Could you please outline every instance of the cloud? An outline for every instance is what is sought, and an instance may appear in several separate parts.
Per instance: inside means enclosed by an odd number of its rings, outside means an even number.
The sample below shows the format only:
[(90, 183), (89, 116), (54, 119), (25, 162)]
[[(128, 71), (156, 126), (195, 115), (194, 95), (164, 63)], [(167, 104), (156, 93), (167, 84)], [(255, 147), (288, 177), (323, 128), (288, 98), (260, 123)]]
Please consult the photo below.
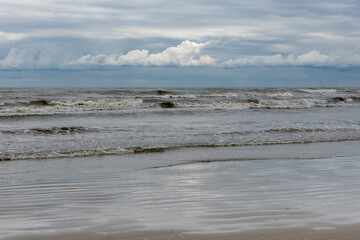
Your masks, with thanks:
[[(169, 74), (164, 79), (164, 85), (169, 75), (186, 76), (191, 79), (191, 74), (201, 77), (217, 74), (217, 79), (222, 79), (221, 75), (225, 75), (232, 71), (232, 80), (247, 72), (267, 72), (261, 76), (271, 75), (272, 71), (287, 75), (293, 76), (293, 72), (326, 72), (329, 77), (334, 72), (338, 72), (337, 81), (341, 82), (350, 70), (344, 71), (334, 68), (352, 67), (356, 68), (351, 80), (358, 85), (360, 64), (360, 0), (285, 1), (281, 0), (186, 0), (178, 1), (156, 0), (125, 1), (111, 0), (100, 1), (96, 0), (15, 0), (0, 0), (0, 84), (5, 75), (13, 70), (18, 74), (17, 70), (32, 70), (39, 73), (56, 69), (56, 75), (71, 72), (87, 78), (90, 70), (103, 80), (111, 71), (100, 70), (114, 70), (129, 71), (138, 78), (149, 77), (156, 78), (165, 72)], [(220, 44), (211, 44), (210, 39), (221, 39)], [(278, 66), (285, 66), (286, 71), (273, 68)], [(197, 69), (196, 66), (206, 66), (208, 69)], [(315, 67), (329, 66), (326, 70)], [(170, 69), (162, 66), (175, 66)], [(317, 79), (321, 77), (308, 74)], [(269, 66), (274, 69), (261, 68)], [(152, 77), (148, 72), (155, 73)], [(21, 73), (27, 75), (30, 71)], [(146, 66), (159, 66), (155, 68)], [(186, 69), (180, 67), (192, 67)]]
[(100, 54), (95, 56), (87, 55), (83, 56), (76, 60), (68, 63), (68, 66), (132, 66), (177, 66), (181, 67), (194, 66), (212, 66), (216, 65), (216, 61), (208, 55), (202, 55), (201, 50), (212, 43), (211, 41), (203, 43), (196, 43), (187, 40), (175, 47), (170, 47), (161, 52), (149, 54), (149, 50), (133, 50), (128, 52), (127, 54), (113, 55)]
[(61, 44), (50, 44), (42, 42), (43, 43), (37, 42), (28, 44), (24, 46), (14, 47), (10, 48), (10, 49), (3, 59), (0, 59), (0, 69), (11, 70), (46, 69), (61, 69), (63, 68), (69, 54), (65, 52), (71, 50), (58, 46)]
[(8, 41), (20, 39), (24, 37), (23, 34), (15, 33), (8, 33), (0, 31), (0, 44), (2, 40), (3, 41)]
[(17, 68), (21, 66), (24, 66), (27, 53), (27, 51), (26, 50), (22, 50), (22, 51), (16, 48), (12, 48), (4, 59), (0, 60), (0, 68), (3, 69), (7, 69)]
[[(281, 55), (280, 60), (274, 53), (299, 55), (315, 48), (323, 55), (334, 57), (339, 53), (350, 56), (353, 60), (342, 59), (346, 64), (357, 60), (351, 55), (360, 53), (360, 33), (359, 0), (353, 0), (323, 0), (319, 1), (247, 0), (210, 1), (198, 0), (168, 1), (164, 0), (128, 1), (108, 0), (104, 1), (88, 0), (55, 0), (51, 1), (41, 0), (34, 1), (26, 0), (1, 0), (0, 5), (0, 20), (2, 27), (0, 31), (0, 59), (12, 52), (7, 60), (2, 59), (2, 69), (5, 65), (14, 68), (24, 66), (28, 68), (68, 68), (76, 66), (65, 63), (72, 62), (82, 66), (118, 66), (125, 64), (147, 66), (160, 66), (165, 65), (180, 66), (213, 65), (215, 58), (218, 63), (232, 59), (234, 63), (239, 56), (249, 55), (247, 62), (260, 62), (264, 65), (273, 65), (287, 56)], [(190, 59), (172, 62), (164, 56), (168, 53), (160, 54), (165, 48), (186, 39), (195, 42), (205, 42), (211, 39), (222, 39), (222, 44), (210, 49), (207, 54), (194, 55), (194, 60)], [(29, 42), (45, 42), (61, 52), (53, 53), (48, 47), (38, 52), (27, 46)], [(72, 47), (65, 47), (59, 41), (71, 42)], [(120, 59), (115, 53), (125, 52)], [(152, 47), (152, 43), (157, 43), (160, 47)], [(40, 64), (39, 59), (45, 61)]]
[(304, 66), (327, 67), (341, 67), (360, 66), (360, 55), (356, 54), (351, 56), (337, 55), (330, 55), (322, 54), (316, 50), (312, 50), (297, 56), (290, 54), (286, 56), (281, 54), (270, 55), (266, 56), (252, 56), (240, 57), (236, 59), (232, 59), (224, 62), (222, 65), (226, 67), (245, 67), (250, 66), (254, 67), (269, 66)]
[(41, 66), (41, 61), (42, 63), (41, 56), (40, 58), (41, 53), (33, 54), (35, 53), (27, 49), (11, 48), (9, 52), (5, 58), (0, 60), (0, 69), (35, 69), (41, 67), (49, 67), (47, 63), (45, 66)]
[(269, 46), (268, 49), (270, 51), (280, 53), (290, 53), (296, 51), (296, 46), (284, 44), (280, 44), (280, 43), (278, 44), (274, 44)]
[[(346, 37), (358, 29), (359, 16), (358, 12), (359, 4), (357, 0), (344, 0), (340, 2), (333, 0), (288, 2), (280, 0), (230, 0), (226, 1), (212, 0), (211, 4), (204, 0), (167, 1), (163, 0), (138, 1), (134, 2), (110, 0), (102, 1), (87, 0), (83, 1), (56, 0), (52, 1), (40, 0), (35, 1), (21, 0), (14, 1), (8, 0), (1, 0), (0, 5), (0, 21), (7, 31), (26, 37), (54, 36), (106, 38), (147, 37), (151, 38), (158, 37), (176, 38), (177, 40), (190, 39), (204, 42), (208, 39), (229, 37), (257, 39), (294, 38), (298, 40), (298, 36), (305, 36), (309, 33), (323, 32), (329, 35)], [(315, 37), (310, 35), (306, 36), (311, 39)]]
[[(360, 67), (360, 54), (350, 54), (342, 52), (341, 54), (324, 54), (317, 50), (313, 50), (298, 54), (291, 53), (286, 55), (279, 53), (271, 55), (248, 55), (244, 56), (238, 55), (232, 59), (225, 58), (221, 60), (204, 53), (204, 48), (208, 49), (212, 46), (219, 46), (218, 41), (210, 41), (203, 43), (198, 43), (186, 40), (177, 45), (169, 47), (162, 51), (152, 53), (148, 50), (137, 49), (129, 51), (125, 54), (92, 54), (82, 55), (81, 51), (76, 53), (76, 49), (72, 49), (74, 53), (73, 55), (63, 54), (71, 49), (59, 48), (55, 45), (50, 45), (46, 44), (40, 45), (27, 45), (22, 48), (12, 47), (3, 59), (0, 59), (0, 69), (9, 70), (31, 70), (54, 69), (71, 70), (112, 69), (120, 68), (124, 66), (159, 67), (197, 67), (201, 66), (233, 68), (242, 67), (275, 67), (279, 66), (302, 67)], [(280, 49), (283, 47), (287, 50), (286, 46), (281, 46)]]

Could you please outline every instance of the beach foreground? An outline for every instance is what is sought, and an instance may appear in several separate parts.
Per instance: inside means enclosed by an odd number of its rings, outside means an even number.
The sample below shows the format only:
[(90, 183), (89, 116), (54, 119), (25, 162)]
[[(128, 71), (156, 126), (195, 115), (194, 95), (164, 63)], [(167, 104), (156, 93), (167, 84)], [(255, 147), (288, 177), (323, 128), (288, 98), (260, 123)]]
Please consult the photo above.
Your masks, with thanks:
[(14, 161), (2, 162), (1, 213), (1, 239), (168, 239), (359, 239), (360, 205), (358, 198), (360, 194), (360, 160), (358, 146), (359, 142), (345, 142), (257, 146), (199, 149), (180, 149), (171, 151), (130, 155), (29, 161)]
[(122, 239), (131, 240), (137, 240), (152, 239), (163, 240), (167, 239), (180, 240), (178, 239), (187, 240), (219, 240), (217, 239), (230, 240), (240, 239), (253, 240), (265, 239), (270, 240), (316, 240), (356, 240), (360, 239), (360, 225), (349, 225), (347, 226), (339, 226), (334, 229), (315, 230), (310, 228), (298, 228), (263, 230), (258, 230), (232, 233), (210, 234), (190, 234), (175, 230), (157, 231), (141, 231), (121, 233), (100, 233), (92, 232), (77, 234), (76, 233), (70, 234), (43, 235), (29, 236), (24, 236), (8, 239), (11, 240), (44, 240), (61, 239), (65, 240), (69, 239), (76, 240), (103, 240), (101, 239), (116, 240)]

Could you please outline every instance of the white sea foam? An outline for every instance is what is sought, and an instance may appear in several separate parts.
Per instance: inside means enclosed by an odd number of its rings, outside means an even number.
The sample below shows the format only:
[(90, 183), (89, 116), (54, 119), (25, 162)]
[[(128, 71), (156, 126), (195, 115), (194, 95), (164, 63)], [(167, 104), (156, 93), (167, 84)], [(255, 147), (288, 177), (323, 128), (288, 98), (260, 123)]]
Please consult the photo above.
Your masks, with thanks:
[(196, 98), (197, 96), (193, 94), (184, 94), (182, 95), (177, 95), (177, 97), (182, 98)]
[(157, 98), (155, 97), (160, 98), (167, 98), (165, 99), (174, 98), (181, 98), (188, 99), (186, 98), (193, 99), (198, 97), (192, 94), (189, 94), (177, 95), (165, 94), (167, 95), (155, 96), (153, 97)]
[(164, 152), (165, 147), (161, 146), (154, 146), (152, 147), (133, 147), (125, 148), (103, 149), (94, 149), (84, 150), (64, 151), (60, 151), (38, 152), (34, 152), (16, 153), (0, 154), (0, 161), (13, 160), (20, 160), (43, 159), (63, 158), (78, 157), (100, 156), (107, 155), (118, 155), (134, 153)]
[(333, 93), (337, 92), (337, 89), (299, 89), (299, 91), (310, 93), (317, 93), (324, 94)]
[(212, 102), (174, 102), (174, 106), (176, 107), (183, 108), (204, 108), (219, 107), (234, 108), (234, 107), (238, 108), (242, 108), (244, 109), (249, 108), (253, 105), (255, 104), (251, 103), (237, 102), (230, 101), (216, 101)]
[(145, 98), (162, 99), (170, 99), (175, 98), (192, 99), (197, 98), (197, 96), (192, 94), (183, 94), (179, 95), (173, 94), (166, 94), (164, 95), (145, 95), (137, 96), (137, 98)]
[(111, 110), (141, 107), (147, 107), (156, 105), (154, 104), (143, 104), (143, 99), (139, 98), (126, 99), (108, 98), (101, 99), (92, 99), (70, 100), (54, 100), (44, 101), (45, 105), (14, 106), (10, 107), (0, 107), (0, 113), (18, 113), (41, 112), (57, 112), (80, 111), (107, 110)]
[(280, 109), (297, 109), (317, 107), (327, 106), (327, 100), (311, 99), (303, 99), (281, 100), (266, 100), (268, 101), (253, 99), (246, 99), (248, 100), (234, 101), (225, 101), (203, 102), (174, 102), (174, 107), (185, 108), (208, 108), (212, 107), (237, 108), (245, 109), (252, 108), (259, 108)]
[(300, 144), (322, 142), (335, 142), (360, 140), (359, 136), (352, 136), (348, 137), (345, 137), (329, 139), (313, 139), (309, 138), (305, 139), (279, 140), (281, 139), (269, 140), (255, 140), (235, 142), (217, 142), (195, 143), (190, 143), (177, 145), (144, 147), (114, 148), (116, 149), (98, 149), (82, 150), (66, 151), (33, 152), (17, 153), (10, 153), (0, 154), (0, 161), (21, 160), (44, 159), (64, 158), (79, 157), (106, 156), (104, 155), (115, 155), (152, 153), (157, 152), (163, 152), (168, 149), (191, 148), (203, 148), (224, 147), (247, 146), (273, 145), (292, 144)]
[(214, 93), (212, 94), (201, 94), (196, 96), (199, 97), (210, 97), (217, 98), (232, 97), (238, 97), (237, 93)]
[(211, 94), (182, 94), (178, 95), (174, 94), (156, 95), (146, 95), (141, 97), (154, 98), (162, 98), (166, 99), (173, 98), (194, 99), (199, 98), (222, 98), (233, 97), (237, 97), (239, 96), (235, 93), (224, 93), (220, 94), (218, 93), (215, 93)]
[(53, 100), (49, 102), (49, 105), (72, 107), (81, 108), (85, 108), (90, 107), (91, 109), (94, 108), (99, 108), (100, 106), (100, 109), (104, 107), (107, 108), (115, 108), (132, 107), (141, 105), (144, 101), (140, 98), (128, 99), (106, 98), (103, 98), (101, 99), (93, 99), (71, 100), (63, 100), (61, 101), (57, 100)]
[(118, 149), (103, 149), (87, 150), (83, 150), (64, 152), (55, 151), (45, 152), (35, 152), (23, 153), (1, 154), (0, 156), (0, 160), (20, 160), (41, 159), (61, 158), (74, 157), (79, 157), (94, 156), (107, 155), (124, 154), (132, 152), (128, 149), (124, 149), (120, 148)]
[(32, 134), (71, 134), (78, 133), (91, 132), (95, 132), (99, 131), (99, 130), (95, 128), (91, 128), (80, 126), (70, 126), (68, 127), (64, 126), (62, 127), (55, 127), (41, 128), (41, 127), (26, 129), (6, 130), (0, 131), (0, 133), (5, 134)]
[(260, 103), (262, 104), (257, 106), (260, 107), (266, 107), (274, 109), (292, 109), (311, 108), (317, 106), (319, 107), (324, 106), (326, 106), (327, 102), (326, 100), (310, 99), (295, 99), (291, 100), (281, 100), (263, 101)]
[(267, 93), (261, 94), (261, 96), (276, 97), (292, 97), (293, 95), (292, 93), (288, 92), (277, 92), (275, 93)]

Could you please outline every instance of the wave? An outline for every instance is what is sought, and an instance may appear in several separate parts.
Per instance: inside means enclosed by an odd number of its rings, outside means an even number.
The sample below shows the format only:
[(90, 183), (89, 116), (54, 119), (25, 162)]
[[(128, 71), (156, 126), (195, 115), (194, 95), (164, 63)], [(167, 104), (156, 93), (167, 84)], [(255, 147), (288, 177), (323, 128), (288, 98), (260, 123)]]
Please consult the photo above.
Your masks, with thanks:
[(176, 98), (183, 99), (192, 99), (211, 98), (225, 98), (238, 97), (238, 94), (236, 93), (226, 93), (218, 94), (220, 93), (206, 94), (193, 94), (187, 93), (189, 94), (172, 94), (152, 95), (147, 95), (149, 94), (142, 95), (138, 95), (135, 97), (139, 98), (143, 98), (164, 99), (178, 99)]
[(34, 100), (29, 102), (29, 105), (42, 106), (49, 105), (51, 104), (51, 100), (41, 99), (37, 100)]
[(206, 108), (223, 107), (232, 108), (230, 107), (245, 108), (249, 108), (251, 103), (240, 101), (218, 101), (214, 102), (173, 102), (174, 107), (181, 108)]
[(0, 113), (29, 113), (33, 112), (42, 113), (46, 112), (48, 113), (61, 112), (84, 111), (116, 110), (120, 109), (135, 108), (144, 108), (156, 105), (154, 104), (144, 104), (143, 99), (139, 98), (126, 99), (110, 98), (104, 98), (100, 99), (92, 99), (70, 100), (38, 100), (30, 101), (27, 106), (11, 106), (0, 107)]
[(359, 141), (360, 137), (347, 137), (349, 138), (329, 139), (305, 139), (291, 140), (270, 140), (268, 141), (258, 140), (243, 142), (225, 142), (203, 143), (192, 143), (173, 146), (161, 146), (139, 147), (120, 148), (108, 149), (94, 149), (86, 150), (64, 151), (35, 152), (17, 153), (10, 153), (0, 154), (0, 161), (23, 160), (29, 160), (52, 159), (61, 158), (84, 157), (92, 157), (110, 155), (138, 154), (151, 153), (159, 153), (164, 152), (168, 150), (173, 150), (183, 148), (206, 148), (229, 147), (254, 146), (276, 145), (287, 144), (304, 144), (320, 142), (332, 142), (355, 141)]
[(2, 161), (15, 160), (25, 160), (48, 159), (58, 158), (79, 157), (93, 156), (110, 155), (121, 154), (130, 153), (125, 149), (97, 149), (93, 150), (88, 150), (66, 151), (60, 151), (38, 152), (17, 153), (5, 154), (0, 154), (0, 160)]
[[(278, 134), (287, 133), (312, 133), (329, 132), (333, 133), (335, 129), (330, 129), (316, 128), (274, 128), (272, 129), (267, 129), (256, 131), (241, 131), (223, 132), (220, 134), (231, 135), (248, 135), (253, 134), (272, 133), (280, 133)], [(349, 129), (340, 129), (343, 132), (347, 131)], [(338, 129), (336, 129), (336, 130), (340, 130)]]
[(331, 97), (333, 98), (329, 99), (329, 102), (337, 102), (335, 103), (344, 102), (358, 102), (360, 101), (360, 97), (354, 96), (339, 96), (335, 97)]
[(3, 134), (28, 134), (26, 133), (35, 134), (72, 134), (76, 133), (93, 132), (98, 130), (96, 129), (91, 129), (86, 127), (80, 126), (71, 126), (69, 127), (59, 127), (39, 128), (24, 129), (10, 130), (4, 130), (0, 132)]
[(326, 94), (333, 93), (337, 92), (337, 89), (299, 89), (299, 91), (309, 93), (315, 93)]
[(177, 99), (175, 98), (184, 99), (196, 99), (197, 97), (196, 95), (192, 94), (183, 94), (179, 95), (171, 94), (166, 94), (164, 95), (140, 95), (142, 96), (137, 95), (136, 98), (141, 98), (148, 99), (146, 98), (155, 99)]
[(51, 101), (51, 100), (44, 99), (30, 100), (31, 101), (21, 100), (19, 102), (17, 98), (14, 102), (14, 100), (9, 102), (4, 102), (0, 104), (0, 105), (8, 107), (13, 107), (36, 106), (43, 106), (50, 105)]
[(269, 129), (261, 131), (259, 132), (268, 133), (311, 133), (328, 132), (333, 132), (334, 130), (335, 129), (330, 129), (312, 128), (281, 128), (277, 129)]
[(221, 98), (234, 97), (238, 97), (238, 94), (236, 93), (214, 93), (212, 94), (200, 94), (196, 96), (199, 97), (214, 98)]
[(292, 97), (293, 95), (292, 93), (288, 92), (276, 92), (274, 93), (268, 93), (258, 94), (261, 96), (276, 97)]
[(304, 99), (282, 100), (271, 100), (247, 99), (237, 101), (227, 101), (205, 102), (173, 102), (174, 107), (184, 108), (188, 108), (217, 107), (235, 108), (250, 109), (299, 109), (317, 107), (328, 107), (328, 100), (310, 99)]
[(360, 97), (356, 96), (352, 96), (350, 97), (351, 101), (358, 102), (360, 102)]
[(48, 159), (60, 158), (83, 157), (99, 156), (110, 155), (120, 155), (134, 153), (134, 154), (138, 153), (142, 153), (161, 152), (165, 151), (165, 148), (161, 146), (155, 147), (134, 147), (126, 148), (104, 149), (94, 149), (86, 150), (64, 151), (60, 151), (38, 152), (14, 153), (4, 154), (0, 154), (0, 161), (19, 160), (27, 160)]
[(190, 94), (180, 95), (168, 95), (154, 96), (149, 99), (145, 96), (142, 98), (138, 97), (128, 98), (99, 98), (89, 99), (67, 100), (57, 100), (39, 99), (26, 102), (9, 103), (4, 105), (0, 105), (0, 117), (43, 116), (50, 115), (96, 111), (108, 111), (134, 109), (156, 108), (172, 106), (170, 108), (227, 108), (250, 109), (304, 109), (316, 107), (330, 107), (339, 106), (343, 104), (355, 104), (360, 102), (360, 97), (356, 96), (335, 96), (328, 98), (302, 98), (278, 99), (274, 96), (288, 96), (287, 92), (282, 93), (271, 93), (275, 98), (271, 99), (251, 98), (244, 99), (232, 97), (234, 93), (220, 94), (214, 99), (205, 97), (210, 95), (202, 95), (202, 99), (195, 95)]

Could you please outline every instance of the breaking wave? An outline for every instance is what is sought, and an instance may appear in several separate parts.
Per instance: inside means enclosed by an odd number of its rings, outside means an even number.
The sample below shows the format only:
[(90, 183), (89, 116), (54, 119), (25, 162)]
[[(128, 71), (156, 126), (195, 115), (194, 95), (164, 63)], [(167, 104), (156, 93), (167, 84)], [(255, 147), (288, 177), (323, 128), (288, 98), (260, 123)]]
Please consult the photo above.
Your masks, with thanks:
[(333, 93), (337, 92), (337, 89), (300, 89), (298, 90), (303, 92), (310, 93), (315, 93), (326, 94)]
[(133, 108), (144, 108), (154, 106), (154, 104), (144, 104), (143, 99), (139, 98), (128, 99), (106, 98), (101, 99), (92, 99), (70, 100), (40, 100), (30, 101), (27, 106), (8, 106), (0, 107), (0, 113), (4, 114), (9, 113), (52, 113), (61, 112), (84, 111), (90, 111), (113, 110)]
[(171, 98), (178, 99), (196, 99), (197, 97), (196, 95), (192, 94), (183, 94), (179, 95), (173, 94), (166, 94), (162, 95), (146, 95), (136, 96), (136, 98), (142, 98), (147, 99), (145, 98), (156, 99), (173, 99)]
[(202, 94), (196, 95), (199, 97), (214, 98), (221, 98), (234, 97), (238, 97), (238, 94), (237, 93), (233, 93), (229, 92), (231, 93), (220, 93), (206, 94)]
[(342, 106), (346, 104), (358, 104), (360, 100), (358, 89), (314, 89), (311, 88), (307, 89), (192, 89), (152, 90), (137, 89), (129, 90), (102, 90), (94, 91), (86, 90), (70, 92), (63, 92), (48, 94), (42, 94), (24, 95), (14, 96), (14, 92), (4, 91), (8, 96), (0, 101), (0, 117), (35, 116), (42, 116), (60, 114), (69, 114), (85, 112), (110, 111), (134, 109), (161, 108), (217, 108), (260, 109), (306, 109), (316, 107), (327, 107)]
[(143, 153), (158, 152), (162, 152), (166, 149), (160, 146), (158, 147), (134, 147), (126, 148), (104, 149), (96, 149), (84, 150), (64, 151), (60, 151), (38, 152), (14, 153), (4, 154), (0, 154), (0, 161), (19, 160), (26, 160), (49, 159), (60, 158), (83, 157), (97, 156), (112, 155), (118, 155), (134, 153)]
[(96, 129), (92, 129), (80, 126), (72, 126), (68, 127), (59, 127), (39, 128), (22, 129), (12, 130), (4, 130), (0, 132), (3, 134), (24, 134), (28, 133), (33, 134), (72, 134), (76, 133), (93, 132), (98, 130)]
[(0, 154), (0, 161), (23, 160), (30, 160), (51, 159), (60, 158), (83, 157), (92, 157), (110, 155), (138, 154), (147, 153), (159, 153), (163, 152), (167, 150), (171, 150), (183, 148), (205, 148), (228, 147), (253, 146), (268, 145), (295, 144), (304, 144), (320, 142), (335, 142), (352, 141), (356, 141), (360, 140), (360, 136), (356, 137), (352, 137), (333, 139), (309, 139), (287, 140), (270, 140), (266, 141), (260, 140), (256, 140), (244, 142), (227, 142), (205, 143), (193, 143), (171, 146), (162, 146), (140, 147), (119, 148), (109, 149), (95, 149), (85, 150), (63, 151), (35, 152), (18, 153), (14, 153)]
[(41, 106), (50, 105), (51, 101), (49, 100), (43, 99), (41, 99), (39, 100), (30, 101), (29, 104), (30, 105)]
[(292, 97), (293, 95), (292, 93), (288, 92), (275, 92), (273, 93), (264, 93), (259, 95), (261, 96), (276, 97)]
[(317, 107), (328, 107), (328, 101), (324, 100), (312, 99), (304, 99), (282, 100), (270, 100), (248, 99), (237, 101), (227, 101), (205, 102), (174, 102), (174, 107), (185, 108), (190, 108), (194, 107), (197, 108), (208, 107), (206, 108), (213, 107), (238, 108), (247, 109), (251, 108), (252, 110), (257, 108), (262, 109), (297, 109)]
[(42, 116), (70, 113), (74, 113), (96, 111), (107, 111), (133, 109), (158, 108), (227, 108), (250, 109), (304, 109), (316, 107), (333, 107), (348, 103), (355, 103), (360, 102), (360, 97), (334, 97), (329, 99), (285, 99), (287, 100), (273, 99), (266, 100), (260, 99), (256, 99), (228, 100), (220, 99), (217, 101), (195, 100), (189, 101), (185, 101), (177, 99), (162, 101), (144, 102), (142, 98), (121, 100), (119, 99), (99, 99), (87, 100), (65, 101), (49, 101), (47, 104), (39, 102), (26, 106), (0, 106), (0, 117)]
[(223, 93), (203, 94), (193, 94), (190, 93), (186, 94), (171, 94), (151, 95), (147, 95), (149, 94), (142, 95), (138, 95), (135, 97), (140, 98), (162, 99), (192, 99), (211, 98), (226, 98), (237, 97), (239, 96), (235, 93)]

